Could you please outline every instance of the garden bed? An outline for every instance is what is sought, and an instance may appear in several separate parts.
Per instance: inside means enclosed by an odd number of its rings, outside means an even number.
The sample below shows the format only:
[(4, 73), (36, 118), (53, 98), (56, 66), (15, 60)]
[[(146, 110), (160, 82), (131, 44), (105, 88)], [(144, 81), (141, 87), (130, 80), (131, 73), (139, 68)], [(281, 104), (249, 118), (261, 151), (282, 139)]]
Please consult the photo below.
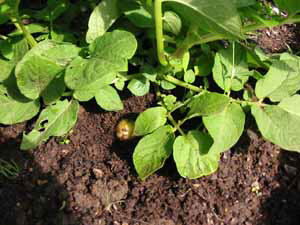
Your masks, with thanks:
[(130, 97), (125, 100), (125, 109), (118, 113), (100, 111), (93, 101), (80, 108), (78, 121), (72, 132), (68, 137), (70, 144), (61, 144), (61, 138), (53, 138), (45, 144), (41, 145), (38, 149), (29, 153), (19, 151), (22, 131), (27, 130), (26, 124), (22, 124), (0, 128), (1, 137), (0, 141), (1, 157), (8, 160), (13, 159), (23, 167), (22, 172), (16, 180), (6, 181), (0, 184), (1, 224), (5, 225), (10, 224), (22, 225), (79, 224), (91, 225), (126, 224), (176, 225), (185, 224), (191, 225), (210, 224), (215, 225), (219, 224), (274, 225), (297, 225), (300, 218), (300, 179), (299, 175), (300, 167), (300, 154), (282, 151), (274, 145), (263, 140), (255, 127), (253, 120), (248, 121), (248, 126), (237, 145), (229, 151), (223, 154), (218, 172), (206, 177), (194, 180), (185, 179), (180, 177), (172, 160), (168, 160), (165, 167), (144, 181), (139, 180), (133, 166), (131, 157), (136, 141), (120, 142), (115, 138), (115, 127), (120, 118), (132, 113), (142, 112), (153, 103), (154, 95), (150, 94), (143, 97)]
[[(261, 82), (266, 77), (277, 76), (269, 72), (282, 62), (294, 63), (300, 47), (300, 27), (294, 24), (278, 26), (250, 33), (247, 41), (225, 41), (215, 34), (225, 29), (229, 36), (223, 36), (229, 40), (238, 28), (239, 19), (235, 25), (223, 28), (213, 21), (214, 32), (201, 36), (203, 31), (198, 30), (200, 38), (211, 37), (212, 48), (205, 44), (191, 51), (190, 70), (192, 77), (186, 76), (188, 67), (179, 54), (188, 50), (176, 29), (181, 26), (180, 18), (171, 13), (170, 27), (165, 31), (171, 36), (167, 47), (158, 47), (163, 41), (161, 24), (152, 24), (154, 15), (148, 14), (154, 1), (146, 1), (140, 4), (145, 21), (138, 20), (132, 15), (137, 12), (123, 4), (110, 6), (124, 10), (124, 17), (116, 22), (113, 13), (109, 12), (110, 24), (99, 37), (93, 36), (94, 27), (90, 26), (86, 36), (87, 19), (90, 13), (87, 8), (97, 7), (98, 1), (86, 3), (79, 1), (80, 7), (76, 6), (76, 1), (69, 1), (69, 10), (58, 4), (58, 14), (54, 21), (66, 11), (70, 17), (79, 14), (86, 20), (68, 21), (70, 31), (61, 34), (69, 43), (58, 41), (60, 32), (47, 36), (49, 31), (39, 28), (33, 37), (29, 35), (14, 49), (13, 57), (0, 48), (0, 60), (8, 69), (0, 79), (0, 96), (9, 104), (15, 104), (22, 111), (22, 103), (28, 107), (28, 112), (20, 112), (24, 118), (14, 115), (0, 118), (0, 156), (1, 162), (13, 162), (13, 175), (0, 171), (0, 225), (297, 225), (300, 220), (300, 154), (292, 151), (299, 151), (299, 142), (294, 140), (297, 129), (290, 132), (286, 127), (296, 128), (291, 122), (299, 122), (299, 112), (287, 104), (281, 108), (275, 103), (287, 101), (299, 102), (299, 86), (285, 94), (284, 85), (278, 85), (278, 95), (264, 94), (273, 88)], [(136, 119), (150, 107), (157, 107), (159, 113), (152, 115), (154, 125), (145, 123), (141, 133), (126, 141), (120, 141), (116, 136), (116, 126), (124, 118)], [(145, 146), (137, 148), (142, 141), (150, 137), (162, 127), (171, 130), (171, 136), (167, 131), (167, 139), (172, 140), (171, 153), (166, 143), (156, 157), (160, 160), (143, 160), (141, 152)], [(214, 133), (213, 121), (205, 123), (205, 119), (222, 114), (228, 110), (234, 113), (225, 118), (231, 138), (225, 141)], [(278, 133), (266, 128), (262, 115), (267, 107), (275, 117), (283, 112), (290, 117), (285, 126), (280, 123)], [(53, 63), (53, 70), (47, 71), (53, 76), (45, 86), (48, 91), (23, 85), (30, 82), (40, 88), (40, 75), (30, 63), (38, 68), (42, 62)], [(177, 146), (181, 146), (183, 151), (193, 150), (198, 160), (189, 170), (182, 169), (182, 165), (193, 164), (192, 160), (182, 163), (183, 154)], [(215, 56), (215, 65), (208, 66), (204, 74), (196, 73), (196, 65), (203, 59), (213, 60)], [(258, 45), (266, 53), (290, 52), (283, 59), (248, 50)], [(49, 18), (42, 13), (37, 16), (33, 13), (33, 21), (24, 19), (22, 23), (48, 22), (42, 25), (48, 29)], [(179, 0), (178, 2), (193, 8), (202, 16), (202, 5)], [(2, 39), (9, 38), (14, 26), (4, 24)], [(238, 15), (234, 7), (247, 7), (249, 3), (243, 2), (231, 7), (233, 15)], [(32, 2), (35, 10), (43, 9), (44, 1)], [(192, 33), (196, 30), (183, 28), (190, 40), (195, 41)], [(227, 88), (225, 72), (228, 67), (231, 71), (230, 83)], [(10, 5), (1, 0), (0, 4), (7, 4), (7, 16), (12, 17)], [(162, 20), (159, 7), (155, 6), (155, 17)], [(255, 16), (268, 19), (273, 17), (270, 11), (265, 14)], [(63, 119), (54, 113), (61, 110), (67, 116)], [(242, 58), (249, 53), (253, 53), (255, 60)], [(291, 73), (295, 72), (287, 66), (282, 72)], [(184, 138), (189, 141), (187, 149), (182, 145)], [(93, 84), (102, 82), (107, 86), (94, 87)], [(292, 78), (288, 79), (290, 86), (297, 85)], [(64, 55), (63, 48), (68, 48), (72, 53)], [(235, 66), (242, 71), (235, 77)], [(225, 77), (210, 76), (212, 71)], [(55, 55), (47, 45), (57, 48)], [(31, 6), (29, 2), (25, 1), (21, 7)], [(195, 141), (203, 144), (193, 149)], [(278, 145), (283, 145), (292, 152), (281, 149)], [(61, 90), (55, 89), (57, 83), (63, 86)], [(212, 102), (201, 99), (205, 94)], [(125, 82), (129, 81), (128, 89), (123, 89)], [(172, 61), (175, 54), (181, 61)], [(278, 18), (271, 22), (283, 24)], [(63, 30), (63, 26), (57, 21), (57, 27)], [(290, 139), (280, 129), (292, 135)], [(106, 56), (111, 64), (103, 63)], [(49, 3), (48, 12), (55, 6)], [(167, 50), (173, 50), (174, 55), (170, 56)], [(74, 21), (79, 24), (73, 31)], [(47, 127), (51, 122), (56, 123), (53, 127)], [(102, 5), (103, 15), (104, 19), (106, 10)], [(299, 19), (295, 8), (295, 21)], [(265, 139), (280, 143), (275, 145)], [(38, 43), (34, 38), (45, 40)], [(120, 46), (119, 40), (127, 42)], [(255, 7), (262, 7), (258, 4), (251, 3)], [(175, 111), (175, 102), (180, 105)], [(243, 17), (246, 27), (248, 20)], [(245, 67), (247, 79), (243, 81), (245, 73)], [(91, 71), (88, 63), (94, 66)], [(150, 32), (156, 32), (156, 38)], [(237, 129), (230, 133), (232, 127)], [(130, 32), (124, 31), (125, 26)], [(118, 49), (118, 45), (125, 49)], [(208, 110), (201, 110), (207, 106)], [(255, 67), (257, 74), (253, 73)]]

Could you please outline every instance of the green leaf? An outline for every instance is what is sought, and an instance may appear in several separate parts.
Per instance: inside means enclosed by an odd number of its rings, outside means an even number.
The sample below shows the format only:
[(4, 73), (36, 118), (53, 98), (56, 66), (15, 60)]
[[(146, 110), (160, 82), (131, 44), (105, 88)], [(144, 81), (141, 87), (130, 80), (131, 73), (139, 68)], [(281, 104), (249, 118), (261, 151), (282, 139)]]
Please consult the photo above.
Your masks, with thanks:
[(125, 79), (121, 79), (121, 78), (117, 80), (114, 84), (117, 90), (118, 89), (120, 91), (122, 91), (124, 89), (125, 85)]
[(118, 111), (123, 109), (123, 104), (116, 90), (112, 87), (108, 85), (104, 87), (103, 87), (96, 93), (95, 97), (97, 102), (100, 107), (108, 111)]
[(204, 176), (210, 175), (218, 169), (218, 164), (220, 157), (220, 153), (217, 151), (211, 151), (210, 149), (213, 143), (212, 138), (207, 134), (196, 130), (192, 130), (185, 136), (178, 136), (174, 143), (174, 150), (173, 154), (177, 169), (180, 175), (187, 178), (194, 179)]
[(188, 83), (193, 83), (195, 80), (195, 74), (193, 70), (189, 70), (185, 72), (184, 77), (184, 81)]
[(138, 117), (135, 123), (134, 135), (137, 136), (142, 136), (152, 132), (166, 123), (167, 119), (167, 111), (165, 108), (161, 107), (152, 107), (141, 113)]
[(233, 2), (237, 8), (240, 8), (249, 6), (254, 5), (256, 4), (256, 0), (233, 0)]
[(232, 103), (226, 107), (224, 111), (218, 114), (203, 117), (203, 122), (209, 133), (214, 140), (214, 147), (216, 147), (221, 151), (225, 151), (232, 147), (239, 139), (244, 129), (245, 119), (245, 115), (240, 105), (235, 103)]
[(292, 151), (300, 152), (300, 115), (299, 111), (300, 99), (300, 95), (296, 95), (284, 99), (277, 105), (269, 105), (262, 108), (258, 106), (254, 105), (251, 107), (251, 111), (256, 120), (258, 127), (264, 138), (270, 141), (284, 149)]
[[(88, 101), (93, 98), (98, 91), (103, 87), (111, 84), (116, 77), (116, 73), (112, 72), (103, 73), (103, 71), (94, 70), (92, 66), (88, 66), (89, 60), (80, 57), (76, 57), (70, 64), (67, 68), (66, 72), (65, 79), (66, 84), (73, 87), (72, 85), (78, 85), (74, 91), (73, 96), (80, 101)], [(94, 79), (93, 76), (98, 76), (94, 82), (84, 83), (80, 86), (79, 86), (81, 79)]]
[(294, 94), (300, 89), (300, 58), (296, 56), (292, 56), (287, 53), (283, 53), (280, 58), (280, 61), (274, 61), (269, 70), (265, 76), (256, 83), (255, 91), (257, 98), (262, 99), (268, 97), (271, 101), (276, 102), (281, 101), (281, 100)]
[(212, 55), (202, 54), (197, 59), (196, 63), (196, 67), (197, 71), (196, 74), (200, 76), (207, 76), (211, 74), (212, 73), (212, 69), (214, 64), (214, 59)]
[(119, 17), (120, 13), (117, 6), (117, 0), (102, 0), (98, 5), (93, 11), (89, 19), (87, 35), (86, 33), (86, 39), (88, 43), (92, 43), (97, 37), (102, 36), (115, 21), (118, 17)]
[(144, 7), (140, 6), (139, 8), (130, 10), (126, 12), (125, 13), (126, 17), (136, 26), (140, 28), (150, 28), (154, 27), (154, 21), (150, 12), (145, 9)]
[(291, 114), (293, 114), (299, 117), (300, 117), (300, 95), (298, 94), (295, 95), (291, 97), (286, 98), (281, 101), (278, 106), (283, 109), (287, 112)]
[(43, 142), (47, 140), (52, 136), (61, 136), (68, 133), (72, 127), (73, 127), (77, 120), (77, 115), (79, 108), (79, 103), (75, 100), (68, 101), (67, 99), (63, 101), (58, 101), (44, 109), (41, 113), (37, 121), (33, 130), (28, 134), (23, 134), (23, 139), (21, 145), (22, 150), (34, 149)]
[(175, 87), (177, 86), (172, 83), (165, 80), (163, 80), (160, 82), (160, 86), (164, 89), (167, 90), (171, 90), (177, 88)]
[(128, 87), (128, 88), (131, 92), (133, 94), (136, 96), (142, 96), (148, 93), (150, 89), (150, 81), (144, 77), (140, 77), (142, 78), (133, 79), (129, 82)]
[(54, 79), (62, 75), (63, 68), (54, 63), (47, 59), (36, 56), (32, 56), (29, 60), (23, 60), (17, 65), (16, 70), (16, 74), (18, 86), (21, 92), (27, 97), (31, 99), (36, 99), (40, 97), (41, 93), (45, 92), (47, 88)]
[(80, 101), (88, 101), (92, 99), (98, 92), (99, 90), (112, 83), (116, 76), (116, 74), (114, 73), (108, 73), (101, 78), (103, 79), (100, 79), (89, 85), (84, 86), (84, 88), (82, 89), (76, 89), (73, 94), (73, 97)]
[(172, 2), (172, 5), (176, 12), (186, 18), (190, 23), (199, 27), (200, 28), (205, 28), (212, 32), (228, 36), (234, 38), (242, 38), (243, 36), (241, 32), (241, 21), (239, 15), (235, 6), (232, 0), (216, 0), (212, 3), (206, 0), (164, 0), (164, 2)]
[(22, 39), (14, 44), (13, 47), (13, 55), (12, 62), (15, 64), (17, 64), (24, 56), (28, 51), (29, 49), (27, 41), (24, 37), (23, 39)]
[(176, 102), (177, 98), (173, 95), (168, 95), (163, 97), (163, 102), (165, 106), (168, 110), (168, 111), (172, 111), (179, 103), (180, 105), (179, 101), (176, 105)]
[(57, 101), (63, 94), (66, 88), (65, 84), (64, 83), (64, 79), (63, 75), (52, 80), (46, 88), (41, 94), (41, 95), (43, 98), (45, 104), (48, 105), (53, 103)]
[(16, 40), (8, 38), (10, 39), (2, 40), (0, 38), (0, 52), (3, 56), (6, 59), (11, 60), (13, 57), (13, 46), (15, 43), (15, 41)]
[(134, 151), (133, 158), (133, 162), (136, 170), (140, 178), (143, 180), (145, 179), (159, 169), (163, 167), (165, 160), (171, 155), (172, 151), (172, 147), (174, 140), (174, 136), (173, 129), (170, 125), (166, 125), (157, 129), (157, 130), (150, 134), (142, 138), (137, 145)]
[(230, 102), (230, 98), (227, 96), (222, 94), (206, 92), (204, 93), (196, 96), (192, 98), (192, 99), (187, 105), (190, 109), (187, 116), (189, 117), (200, 116), (204, 116), (216, 114), (221, 112), (228, 106)]
[(283, 11), (287, 11), (290, 17), (291, 16), (292, 16), (297, 13), (300, 12), (300, 8), (299, 1), (297, 0), (274, 0), (275, 4), (279, 7), (279, 9)]
[(163, 27), (166, 32), (169, 32), (175, 35), (179, 35), (180, 32), (182, 27), (182, 23), (180, 17), (175, 13), (171, 11), (165, 11), (163, 19), (164, 23)]
[[(236, 91), (242, 90), (245, 83), (246, 83), (250, 74), (247, 63), (246, 58), (246, 53), (245, 49), (241, 46), (235, 42), (235, 51), (233, 51), (233, 45), (226, 49), (222, 49), (216, 54), (215, 59), (215, 63), (213, 69), (213, 77), (218, 86), (224, 90), (229, 91), (229, 89)], [(233, 53), (234, 55), (234, 61), (233, 58)]]
[(17, 83), (20, 90), (25, 96), (31, 99), (37, 99), (43, 92), (44, 94), (46, 90), (49, 91), (49, 86), (53, 81), (61, 76), (64, 70), (66, 65), (74, 59), (79, 53), (79, 49), (74, 45), (67, 43), (62, 43), (48, 40), (39, 43), (36, 47), (32, 48), (29, 52), (27, 52), (21, 61), (17, 64), (15, 72), (16, 73)]
[[(10, 125), (26, 121), (32, 118), (38, 113), (40, 108), (40, 104), (38, 99), (34, 101), (28, 99), (21, 95), (14, 87), (8, 86), (8, 87), (2, 84), (0, 84), (0, 124)], [(9, 93), (9, 89), (13, 89), (14, 94), (12, 96), (10, 92)]]
[(115, 30), (112, 32), (106, 33), (106, 34), (102, 36), (95, 39), (94, 41), (89, 47), (91, 54), (92, 57), (104, 59), (107, 58), (111, 59), (119, 57), (122, 58), (128, 59), (132, 58), (137, 48), (137, 42), (134, 36), (134, 35), (129, 32), (121, 30)]
[(44, 9), (38, 10), (34, 15), (33, 13), (33, 17), (39, 20), (49, 21), (53, 21), (62, 15), (65, 11), (69, 9), (71, 5), (70, 1), (66, 0), (59, 0), (61, 1), (53, 0), (48, 0), (47, 3), (47, 7), (43, 8)]
[(0, 69), (1, 67), (0, 76), (0, 82), (2, 82), (7, 79), (10, 75), (14, 67), (14, 64), (9, 61), (4, 60), (0, 59)]
[(3, 0), (5, 1), (0, 1), (0, 13), (7, 16), (12, 17), (17, 17), (18, 15), (18, 11), (20, 0)]
[(112, 80), (111, 79), (113, 73), (114, 79), (117, 72), (127, 71), (128, 64), (127, 60), (133, 56), (136, 50), (137, 46), (137, 42), (135, 38), (130, 32), (116, 30), (112, 32), (104, 34), (103, 36), (96, 38), (94, 42), (89, 46), (91, 53), (91, 57), (87, 59), (84, 59), (80, 57), (77, 58), (67, 67), (65, 77), (65, 82), (70, 89), (83, 91), (87, 90), (95, 83), (99, 84), (103, 81), (105, 85), (111, 84)]

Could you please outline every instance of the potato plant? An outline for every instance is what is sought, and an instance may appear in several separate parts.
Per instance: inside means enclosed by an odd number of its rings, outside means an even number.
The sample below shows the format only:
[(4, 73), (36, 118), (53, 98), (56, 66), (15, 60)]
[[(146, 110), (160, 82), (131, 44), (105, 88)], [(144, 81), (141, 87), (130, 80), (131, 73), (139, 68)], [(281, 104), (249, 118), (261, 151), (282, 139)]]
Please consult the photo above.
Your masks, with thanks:
[[(81, 1), (75, 5), (66, 0), (62, 1), (49, 0), (44, 8), (35, 12), (22, 9), (19, 0), (0, 0), (0, 24), (13, 24), (17, 29), (5, 35), (0, 34), (0, 123), (7, 125), (23, 122), (38, 116), (33, 128), (28, 134), (24, 133), (21, 145), (22, 150), (33, 149), (53, 136), (62, 136), (68, 133), (76, 122), (80, 102), (85, 102), (94, 98), (101, 109), (109, 111), (118, 111), (124, 109), (120, 95), (125, 87), (135, 96), (143, 96), (151, 90), (155, 91), (157, 98), (157, 106), (149, 108), (138, 116), (133, 129), (129, 134), (140, 138), (133, 154), (133, 162), (139, 177), (144, 179), (162, 167), (166, 159), (173, 155), (179, 174), (184, 177), (192, 179), (211, 174), (217, 170), (221, 154), (236, 144), (243, 132), (246, 116), (253, 116), (263, 137), (284, 149), (300, 152), (300, 57), (291, 53), (267, 55), (248, 39), (248, 35), (255, 35), (255, 30), (280, 25), (300, 22), (300, 8), (297, 0), (284, 1), (280, 0), (274, 1), (279, 10), (279, 14), (273, 11), (271, 7), (253, 0), (216, 0), (212, 2), (205, 0), (123, 0)], [(88, 20), (87, 30), (81, 35), (71, 30), (73, 10), (92, 10)], [(24, 18), (42, 22), (23, 24)], [(59, 23), (61, 18), (66, 19), (68, 27)]]

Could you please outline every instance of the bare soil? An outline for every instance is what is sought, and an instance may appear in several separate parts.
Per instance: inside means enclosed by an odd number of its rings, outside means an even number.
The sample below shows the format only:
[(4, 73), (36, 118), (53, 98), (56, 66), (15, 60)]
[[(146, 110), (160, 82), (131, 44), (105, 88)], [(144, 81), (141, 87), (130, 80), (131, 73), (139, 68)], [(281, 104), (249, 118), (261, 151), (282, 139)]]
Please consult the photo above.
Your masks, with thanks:
[[(281, 150), (276, 146), (263, 140), (255, 125), (253, 118), (249, 117), (245, 131), (237, 145), (229, 151), (223, 154), (218, 172), (203, 178), (191, 180), (181, 178), (177, 172), (172, 158), (166, 162), (166, 166), (142, 182), (138, 179), (132, 163), (132, 153), (137, 140), (126, 142), (119, 142), (115, 136), (115, 126), (120, 119), (127, 116), (133, 116), (151, 106), (155, 101), (153, 93), (142, 97), (127, 97), (125, 101), (125, 109), (117, 113), (100, 111), (93, 101), (81, 107), (78, 121), (72, 132), (66, 138), (70, 140), (70, 144), (60, 144), (62, 138), (52, 138), (32, 152), (21, 152), (19, 148), (22, 132), (29, 132), (32, 122), (9, 126), (0, 126), (0, 158), (15, 161), (22, 167), (22, 172), (16, 179), (8, 180), (0, 177), (0, 225), (165, 225), (298, 225), (300, 220), (300, 154)], [(267, 39), (262, 31), (259, 44), (269, 50), (268, 40), (271, 44), (271, 50), (273, 53), (282, 36), (270, 36), (271, 40)], [(285, 35), (289, 32), (294, 33), (293, 29), (283, 26), (282, 31), (277, 33)]]

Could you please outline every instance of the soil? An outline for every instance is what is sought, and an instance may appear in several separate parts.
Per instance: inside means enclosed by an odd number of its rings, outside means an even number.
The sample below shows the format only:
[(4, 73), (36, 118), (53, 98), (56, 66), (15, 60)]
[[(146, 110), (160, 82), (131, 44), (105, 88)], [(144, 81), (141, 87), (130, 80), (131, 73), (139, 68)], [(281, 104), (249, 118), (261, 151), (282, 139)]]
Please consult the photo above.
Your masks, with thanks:
[[(219, 171), (209, 176), (193, 180), (180, 178), (172, 159), (168, 160), (163, 168), (143, 182), (139, 180), (133, 166), (131, 157), (137, 139), (127, 142), (119, 142), (115, 136), (115, 127), (120, 118), (133, 116), (151, 106), (155, 99), (153, 93), (142, 97), (127, 97), (125, 101), (125, 109), (117, 113), (100, 111), (93, 101), (81, 107), (77, 124), (65, 139), (71, 140), (69, 144), (61, 144), (61, 138), (52, 138), (32, 152), (23, 152), (19, 150), (22, 133), (29, 131), (32, 122), (8, 126), (0, 126), (0, 159), (13, 160), (22, 167), (19, 177), (9, 180), (0, 177), (0, 225), (170, 225), (297, 225), (300, 220), (300, 154), (281, 150), (276, 146), (263, 140), (255, 125), (253, 118), (249, 117), (245, 131), (240, 140), (233, 148), (222, 155)], [(260, 45), (274, 50), (281, 38), (270, 36), (270, 40), (264, 37), (260, 39)], [(290, 26), (282, 27), (278, 33), (284, 35), (295, 32)]]

